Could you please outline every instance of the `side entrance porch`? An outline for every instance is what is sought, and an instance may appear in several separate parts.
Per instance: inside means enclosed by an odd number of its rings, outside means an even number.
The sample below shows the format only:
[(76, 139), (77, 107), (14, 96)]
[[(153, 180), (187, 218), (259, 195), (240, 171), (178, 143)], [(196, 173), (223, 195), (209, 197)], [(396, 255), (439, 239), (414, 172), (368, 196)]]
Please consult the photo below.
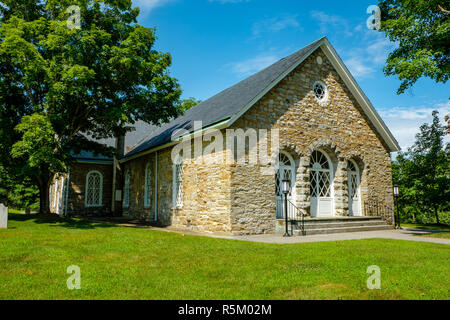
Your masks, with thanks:
[[(275, 229), (277, 233), (285, 233), (285, 217), (287, 212), (289, 232), (294, 235), (306, 235), (383, 230), (393, 228), (393, 217), (392, 194), (374, 194), (375, 188), (371, 188), (371, 177), (362, 158), (355, 156), (344, 158), (338, 158), (332, 150), (325, 148), (315, 148), (308, 156), (297, 159), (290, 153), (284, 150), (279, 153), (279, 167), (275, 177), (276, 217), (276, 225)], [(290, 192), (285, 196), (282, 189), (283, 181), (290, 181)]]

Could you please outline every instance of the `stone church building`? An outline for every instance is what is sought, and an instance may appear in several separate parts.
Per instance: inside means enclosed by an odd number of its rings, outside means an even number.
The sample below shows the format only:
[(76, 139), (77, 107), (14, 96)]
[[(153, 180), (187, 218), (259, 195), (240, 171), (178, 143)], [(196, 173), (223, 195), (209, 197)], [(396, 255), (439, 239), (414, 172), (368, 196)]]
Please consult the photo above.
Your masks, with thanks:
[[(290, 219), (301, 219), (307, 224), (313, 221), (324, 223), (350, 222), (355, 230), (375, 230), (376, 225), (384, 228), (393, 226), (393, 201), (391, 163), (391, 152), (400, 151), (399, 145), (356, 82), (328, 40), (324, 37), (196, 106), (172, 121), (159, 127), (139, 123), (135, 131), (123, 138), (106, 142), (115, 146), (124, 154), (118, 160), (86, 153), (76, 156), (77, 163), (71, 166), (69, 174), (56, 176), (50, 189), (51, 207), (54, 213), (71, 216), (80, 215), (127, 217), (177, 229), (235, 234), (251, 234), (274, 233), (283, 229), (285, 207), (281, 186), (282, 180), (289, 179), (291, 187), (288, 197)], [(194, 137), (191, 144), (194, 151), (195, 136), (213, 129), (226, 137), (230, 130), (267, 130), (268, 135), (277, 128), (279, 149), (277, 157), (279, 164), (274, 174), (262, 174), (264, 164), (249, 165), (245, 162), (224, 161), (229, 156), (235, 157), (236, 150), (229, 150), (223, 141), (224, 148), (217, 148), (208, 154), (222, 160), (211, 163), (198, 161), (194, 152), (178, 161), (173, 161), (173, 152), (188, 137)], [(201, 149), (208, 145), (204, 138), (199, 145)], [(245, 154), (249, 155), (250, 149), (246, 140)], [(364, 229), (363, 221), (374, 223)], [(202, 129), (196, 128), (195, 123), (201, 121)], [(377, 222), (366, 219), (377, 218)]]

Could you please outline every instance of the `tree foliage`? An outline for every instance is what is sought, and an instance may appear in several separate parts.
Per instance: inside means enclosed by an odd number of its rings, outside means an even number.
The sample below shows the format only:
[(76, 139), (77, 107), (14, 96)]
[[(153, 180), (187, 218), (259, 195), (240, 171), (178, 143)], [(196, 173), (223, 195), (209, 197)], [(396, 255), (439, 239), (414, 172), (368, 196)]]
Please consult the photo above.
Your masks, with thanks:
[(193, 97), (189, 97), (191, 98), (185, 99), (183, 100), (180, 107), (181, 112), (183, 112), (183, 113), (201, 103), (203, 101), (197, 99)]
[[(96, 139), (117, 137), (132, 129), (132, 125), (139, 120), (155, 124), (169, 121), (180, 113), (179, 99), (181, 91), (177, 80), (171, 77), (168, 70), (171, 64), (171, 55), (153, 49), (156, 39), (155, 30), (137, 24), (138, 8), (132, 8), (131, 0), (50, 0), (44, 1), (22, 0), (2, 0), (0, 5), (0, 150), (9, 156), (14, 144), (14, 160), (2, 162), (4, 168), (13, 172), (27, 170), (33, 175), (33, 182), (38, 183), (43, 197), (52, 175), (67, 166), (71, 154), (86, 150), (109, 155), (114, 151), (86, 138), (90, 136)], [(81, 15), (81, 28), (69, 28), (67, 22), (69, 15), (67, 8), (73, 5), (79, 6)], [(39, 130), (35, 130), (34, 125), (43, 125)], [(45, 203), (41, 211), (49, 211)]]
[(416, 136), (416, 141), (412, 147), (408, 149), (408, 153), (400, 153), (397, 157), (396, 162), (393, 162), (393, 175), (394, 183), (399, 184), (401, 193), (400, 201), (402, 206), (415, 217), (422, 214), (434, 216), (438, 224), (440, 223), (439, 212), (450, 210), (450, 157), (449, 159), (450, 148), (449, 144), (444, 145), (444, 138), (447, 134), (446, 127), (440, 123), (437, 111), (433, 111), (433, 120), (431, 124), (424, 124), (420, 127), (420, 131)]
[(402, 82), (398, 91), (399, 95), (414, 85), (420, 77), (427, 77), (441, 83), (446, 83), (450, 74), (450, 19), (449, 12), (445, 10), (445, 7), (450, 10), (450, 2), (441, 0), (382, 0), (378, 3), (381, 10), (381, 31), (393, 42), (397, 43), (398, 47), (388, 57), (384, 69), (385, 75), (397, 75)]

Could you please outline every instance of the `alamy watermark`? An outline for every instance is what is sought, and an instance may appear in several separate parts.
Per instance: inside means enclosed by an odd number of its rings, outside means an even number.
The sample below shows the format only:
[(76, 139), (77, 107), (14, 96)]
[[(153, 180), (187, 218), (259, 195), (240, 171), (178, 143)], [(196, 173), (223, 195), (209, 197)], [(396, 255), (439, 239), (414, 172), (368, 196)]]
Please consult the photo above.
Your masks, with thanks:
[(207, 129), (203, 130), (202, 121), (194, 121), (194, 134), (184, 129), (178, 129), (172, 135), (172, 142), (179, 142), (172, 150), (172, 163), (179, 163), (190, 158), (197, 164), (215, 165), (216, 164), (231, 164), (255, 166), (259, 166), (263, 175), (273, 175), (278, 168), (279, 142), (279, 130), (277, 129), (247, 129), (226, 129), (224, 136), (224, 131), (219, 129)]
[(67, 20), (67, 27), (70, 29), (81, 29), (81, 11), (79, 6), (77, 5), (72, 5), (67, 8), (66, 13), (70, 14), (69, 15), (69, 17)]
[(381, 28), (381, 10), (379, 6), (375, 5), (370, 5), (367, 9), (367, 13), (371, 15), (367, 20), (366, 23), (368, 29), (373, 30), (378, 30), (378, 32)]
[(371, 275), (370, 276), (367, 280), (367, 288), (370, 290), (375, 290), (373, 289), (380, 290), (381, 288), (381, 271), (380, 267), (376, 265), (372, 265), (367, 268), (366, 273)]
[(72, 265), (67, 268), (67, 274), (71, 274), (71, 276), (67, 279), (66, 284), (68, 289), (71, 290), (80, 290), (81, 288), (81, 270), (79, 266), (75, 265)]

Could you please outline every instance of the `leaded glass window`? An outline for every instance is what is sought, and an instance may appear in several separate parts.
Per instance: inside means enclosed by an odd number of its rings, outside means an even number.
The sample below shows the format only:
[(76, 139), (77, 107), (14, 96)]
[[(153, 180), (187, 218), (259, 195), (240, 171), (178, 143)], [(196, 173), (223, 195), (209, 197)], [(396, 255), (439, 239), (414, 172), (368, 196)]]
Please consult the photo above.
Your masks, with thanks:
[(349, 195), (351, 199), (355, 200), (359, 199), (359, 187), (360, 183), (359, 172), (352, 160), (350, 161), (348, 163), (348, 171)]
[(315, 97), (318, 102), (323, 102), (327, 100), (328, 96), (328, 92), (325, 83), (321, 82), (322, 81), (318, 81), (314, 83), (313, 88), (314, 93)]
[(124, 189), (124, 195), (123, 204), (124, 208), (129, 208), (130, 204), (130, 191), (131, 175), (130, 170), (127, 170), (125, 174)]
[(101, 173), (97, 171), (92, 171), (87, 174), (86, 181), (86, 190), (85, 201), (86, 207), (98, 207), (102, 206), (103, 179), (103, 177)]
[[(283, 180), (287, 180), (291, 181), (291, 186), (293, 186), (293, 181), (292, 177), (293, 175), (292, 170), (292, 166), (291, 161), (287, 155), (283, 153), (280, 153), (279, 158), (279, 169), (276, 175), (276, 195), (280, 197), (283, 196), (282, 190), (281, 189)], [(292, 187), (291, 189), (291, 194), (292, 192)]]
[(331, 178), (330, 165), (328, 160), (326, 156), (322, 152), (318, 151), (314, 151), (311, 156), (310, 163), (311, 163), (310, 170), (310, 197), (331, 197)]
[(178, 208), (182, 207), (183, 203), (183, 165), (182, 163), (178, 163), (174, 165), (174, 205)]
[(147, 209), (148, 208), (151, 206), (151, 189), (152, 177), (152, 173), (151, 169), (150, 164), (147, 164), (145, 171), (145, 179), (144, 198), (144, 205)]

